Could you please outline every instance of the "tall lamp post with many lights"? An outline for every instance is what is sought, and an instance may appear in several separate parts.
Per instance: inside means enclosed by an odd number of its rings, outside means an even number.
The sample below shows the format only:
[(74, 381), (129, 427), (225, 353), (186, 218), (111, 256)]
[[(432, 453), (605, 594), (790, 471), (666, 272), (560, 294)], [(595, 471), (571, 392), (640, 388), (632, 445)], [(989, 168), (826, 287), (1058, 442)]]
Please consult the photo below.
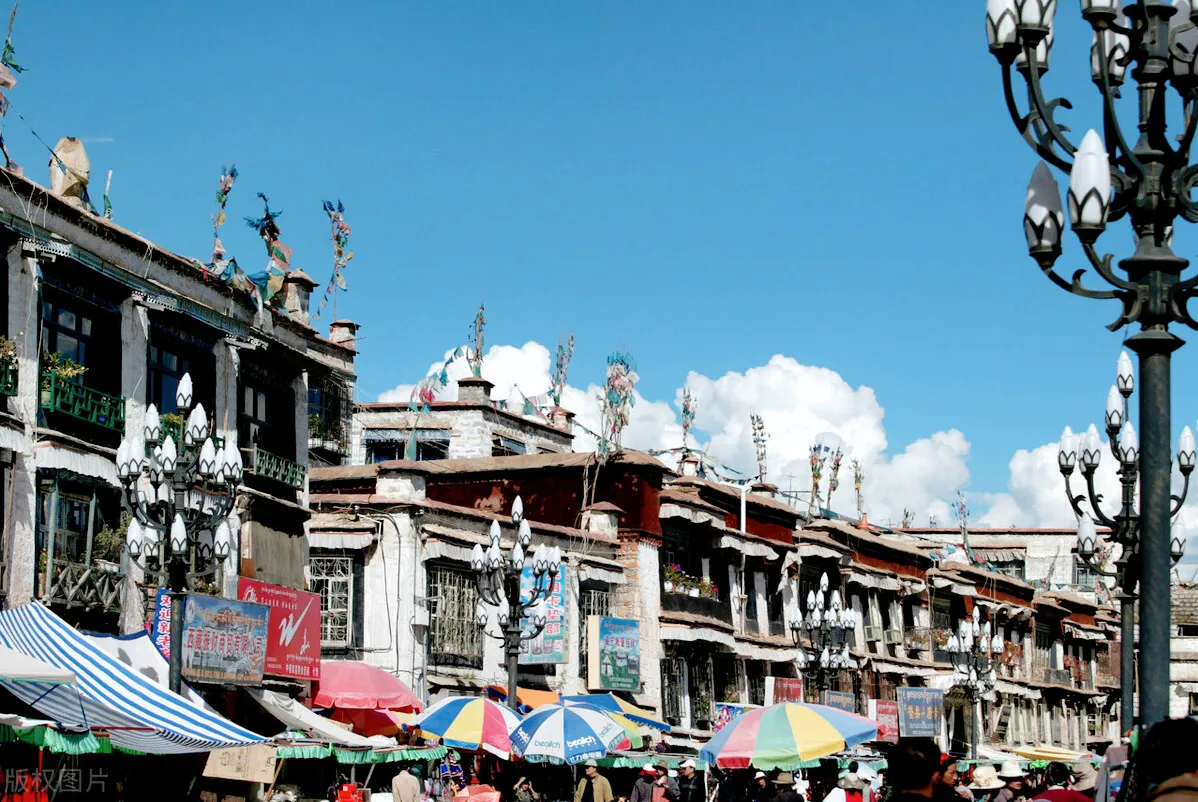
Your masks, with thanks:
[[(560, 548), (541, 544), (531, 556), (532, 584), (530, 588), (521, 588), (527, 550), (532, 542), (529, 522), (524, 518), (522, 500), (516, 496), (512, 510), (512, 521), (517, 527), (514, 544), (506, 557), (501, 550), (501, 528), (498, 521), (492, 521), (490, 529), (490, 546), (485, 550), (477, 543), (472, 551), (471, 563), (480, 598), (476, 612), (477, 625), (489, 636), (503, 641), (508, 675), (508, 706), (518, 711), (518, 666), (522, 643), (537, 637), (547, 624), (542, 604), (550, 595), (561, 565)], [(498, 632), (493, 634), (487, 627), (490, 617), (486, 606), (499, 608), (495, 616)]]
[(164, 431), (156, 406), (147, 406), (141, 437), (127, 435), (119, 445), (116, 457), (118, 475), (124, 490), (124, 505), (130, 517), (125, 541), (131, 558), (144, 572), (169, 588), (170, 605), (169, 686), (177, 694), (182, 688), (182, 628), (187, 591), (193, 581), (215, 575), (220, 564), (230, 557), (235, 543), (233, 534), (240, 526), (235, 517), (230, 521), (243, 468), (239, 450), (215, 444), (203, 406), (193, 403), (192, 379), (186, 373), (179, 382), (176, 394), (177, 409), (185, 421), (177, 435)]
[(805, 680), (818, 692), (828, 689), (830, 675), (851, 667), (850, 641), (857, 622), (856, 611), (843, 607), (839, 589), (830, 589), (828, 576), (825, 572), (821, 577), (819, 589), (809, 591), (806, 600), (806, 615), (796, 600), (790, 627), (792, 639), (798, 649), (797, 664)]
[[(1041, 82), (1049, 67), (1057, 0), (986, 0), (986, 27), (990, 50), (1001, 66), (1006, 104), (1016, 129), (1045, 162), (1036, 167), (1028, 191), (1023, 222), (1030, 253), (1047, 277), (1063, 289), (1082, 297), (1117, 300), (1122, 309), (1111, 329), (1138, 323), (1141, 330), (1127, 341), (1140, 360), (1139, 455), (1141, 502), (1138, 529), (1138, 556), (1141, 592), (1140, 643), (1144, 652), (1160, 657), (1140, 666), (1141, 723), (1148, 726), (1168, 716), (1170, 625), (1170, 439), (1171, 354), (1184, 343), (1168, 329), (1172, 322), (1198, 328), (1186, 305), (1198, 286), (1198, 277), (1182, 275), (1189, 263), (1171, 250), (1173, 227), (1178, 218), (1198, 223), (1198, 204), (1190, 196), (1198, 181), (1198, 165), (1190, 165), (1190, 152), (1198, 126), (1198, 12), (1186, 1), (1145, 0), (1122, 7), (1118, 0), (1081, 0), (1081, 14), (1092, 28), (1091, 73), (1102, 100), (1101, 131), (1090, 129), (1075, 147), (1056, 118), (1059, 109), (1072, 107), (1064, 98), (1047, 99)], [(1083, 285), (1084, 268), (1063, 279), (1053, 268), (1061, 252), (1064, 213), (1059, 189), (1048, 164), (1069, 175), (1068, 206), (1070, 221), (1089, 264), (1108, 287), (1096, 290)], [(1096, 242), (1109, 222), (1127, 216), (1137, 243), (1133, 254), (1117, 263), (1122, 276), (1113, 269), (1114, 255), (1100, 253)], [(1115, 108), (1126, 77), (1136, 84), (1138, 137), (1133, 145), (1126, 139)], [(1179, 136), (1168, 135), (1169, 87), (1177, 93)], [(1027, 86), (1027, 112), (1019, 108), (1012, 72), (1019, 71)]]
[(971, 620), (963, 620), (959, 622), (957, 634), (951, 635), (945, 648), (953, 665), (953, 686), (961, 690), (969, 706), (970, 712), (970, 755), (975, 761), (978, 757), (980, 719), (978, 713), (978, 702), (982, 700), (993, 701), (996, 678), (993, 656), (1002, 653), (1003, 639), (997, 632), (991, 636), (991, 622), (980, 622), (980, 609), (975, 605)]
[[(1079, 522), (1077, 553), (1097, 575), (1114, 579), (1119, 591), (1121, 627), (1120, 679), (1121, 691), (1121, 728), (1126, 733), (1134, 723), (1135, 634), (1135, 607), (1137, 587), (1141, 573), (1140, 517), (1135, 508), (1141, 459), (1138, 436), (1129, 416), (1129, 400), (1134, 391), (1134, 375), (1130, 358), (1124, 351), (1118, 359), (1116, 383), (1108, 393), (1105, 417), (1105, 427), (1111, 453), (1116, 461), (1121, 490), (1119, 512), (1109, 517), (1100, 507), (1102, 496), (1095, 489), (1095, 476), (1102, 455), (1102, 443), (1096, 426), (1090, 425), (1086, 432), (1076, 436), (1067, 426), (1059, 444), (1058, 465), (1064, 479), (1067, 496)], [(1187, 425), (1179, 436), (1177, 462), (1183, 481), (1181, 493), (1171, 498), (1170, 516), (1176, 516), (1185, 500), (1196, 459), (1195, 438)], [(1113, 571), (1106, 570), (1104, 557), (1099, 553), (1096, 520), (1110, 530), (1109, 540), (1121, 548)], [(1174, 526), (1170, 546), (1171, 566), (1183, 557), (1186, 537), (1179, 520)], [(1084, 492), (1075, 495), (1070, 480), (1078, 467), (1085, 482)]]

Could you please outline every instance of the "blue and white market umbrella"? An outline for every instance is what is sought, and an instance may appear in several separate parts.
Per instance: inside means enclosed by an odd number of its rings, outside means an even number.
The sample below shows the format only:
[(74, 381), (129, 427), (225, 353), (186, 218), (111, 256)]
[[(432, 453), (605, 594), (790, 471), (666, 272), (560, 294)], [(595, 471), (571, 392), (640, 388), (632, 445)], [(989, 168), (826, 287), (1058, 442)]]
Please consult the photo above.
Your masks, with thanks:
[(610, 750), (627, 747), (628, 734), (623, 726), (603, 710), (584, 705), (549, 704), (539, 707), (528, 714), (511, 734), (511, 743), (514, 756), (533, 762), (546, 762), (576, 764), (592, 759), (604, 758)]

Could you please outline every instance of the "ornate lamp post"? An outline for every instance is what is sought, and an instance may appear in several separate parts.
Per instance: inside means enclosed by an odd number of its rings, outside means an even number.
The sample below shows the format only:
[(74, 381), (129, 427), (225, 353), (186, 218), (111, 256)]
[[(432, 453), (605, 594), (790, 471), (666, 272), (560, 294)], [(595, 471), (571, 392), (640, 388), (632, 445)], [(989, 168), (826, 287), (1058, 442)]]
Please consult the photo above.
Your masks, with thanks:
[(991, 625), (989, 621), (980, 624), (980, 609), (974, 606), (972, 620), (963, 620), (959, 622), (957, 634), (950, 636), (945, 651), (949, 654), (953, 667), (953, 687), (961, 689), (969, 706), (971, 719), (971, 758), (976, 760), (978, 756), (979, 730), (978, 700), (993, 701), (996, 675), (991, 654), (1001, 654), (1003, 647), (1002, 635), (996, 633), (991, 636)]
[(119, 445), (116, 458), (118, 475), (124, 489), (124, 505), (131, 517), (127, 530), (127, 549), (135, 564), (170, 589), (171, 610), (169, 663), (171, 691), (181, 691), (182, 627), (187, 590), (194, 580), (214, 575), (220, 564), (230, 557), (234, 544), (233, 533), (240, 525), (233, 516), (232, 526), (229, 520), (243, 468), (238, 448), (217, 448), (209, 434), (208, 421), (202, 404), (193, 405), (191, 376), (184, 374), (176, 391), (177, 409), (185, 418), (180, 443), (163, 431), (157, 408), (151, 404), (146, 410), (141, 438), (129, 433)]
[(793, 641), (798, 648), (797, 664), (808, 684), (820, 692), (827, 689), (831, 673), (852, 667), (850, 637), (857, 623), (856, 611), (843, 607), (839, 590), (829, 590), (829, 577), (825, 572), (821, 577), (819, 591), (809, 591), (806, 602), (807, 611), (805, 615), (796, 600), (790, 628)]
[[(525, 590), (521, 588), (526, 559), (525, 554), (531, 543), (531, 532), (528, 521), (524, 518), (522, 500), (517, 496), (512, 507), (512, 521), (517, 527), (515, 542), (505, 559), (500, 547), (501, 529), (499, 521), (493, 521), (490, 528), (490, 547), (485, 550), (477, 543), (473, 549), (471, 563), (480, 599), (476, 609), (477, 625), (489, 636), (503, 641), (508, 673), (508, 706), (517, 710), (518, 662), (522, 643), (537, 637), (547, 623), (541, 604), (550, 594), (561, 565), (560, 549), (541, 544), (532, 555), (532, 587)], [(487, 606), (499, 608), (495, 616), (498, 632), (494, 633), (487, 629), (489, 618)]]
[[(1198, 204), (1190, 196), (1198, 180), (1198, 166), (1190, 166), (1190, 151), (1198, 125), (1198, 9), (1152, 0), (1129, 4), (1124, 10), (1119, 0), (1081, 0), (1082, 15), (1092, 28), (1091, 73), (1102, 99), (1102, 134), (1090, 129), (1076, 147), (1054, 117), (1060, 108), (1072, 108), (1064, 98), (1046, 99), (1041, 82), (1049, 67), (1056, 0), (986, 0), (986, 27), (990, 49), (1002, 68), (1005, 100), (1016, 128), (1045, 162), (1069, 174), (1068, 205), (1070, 221), (1088, 262), (1110, 289), (1095, 290), (1082, 285), (1083, 268), (1066, 280), (1052, 269), (1060, 253), (1064, 217), (1060, 192), (1047, 164), (1037, 165), (1028, 192), (1023, 223), (1030, 253), (1047, 277), (1063, 289), (1082, 297), (1119, 300), (1122, 310), (1111, 329), (1138, 322), (1142, 330), (1127, 341), (1140, 359), (1140, 455), (1141, 497), (1138, 561), (1142, 590), (1141, 646), (1156, 658), (1140, 666), (1141, 722), (1147, 726), (1168, 716), (1170, 611), (1170, 358), (1183, 342), (1168, 330), (1172, 322), (1198, 328), (1186, 305), (1198, 286), (1198, 277), (1181, 277), (1189, 262), (1171, 251), (1173, 225), (1179, 218), (1198, 223)], [(1095, 244), (1108, 222), (1127, 216), (1137, 241), (1134, 254), (1118, 262), (1122, 277), (1112, 267), (1114, 255), (1100, 253)], [(1116, 115), (1116, 101), (1127, 76), (1137, 85), (1139, 138), (1130, 145)], [(1175, 89), (1185, 115), (1176, 137), (1167, 132), (1168, 87)], [(1027, 83), (1027, 114), (1019, 109), (1011, 71), (1017, 70)]]
[[(1096, 425), (1091, 425), (1086, 432), (1076, 436), (1067, 426), (1059, 445), (1058, 466), (1065, 480), (1066, 494), (1079, 521), (1077, 551), (1080, 558), (1099, 576), (1114, 578), (1119, 591), (1121, 623), (1121, 727), (1126, 733), (1134, 722), (1135, 612), (1136, 592), (1141, 572), (1140, 516), (1135, 509), (1141, 457), (1137, 433), (1129, 418), (1128, 402), (1134, 391), (1134, 377), (1130, 357), (1124, 352), (1119, 356), (1116, 383), (1108, 393), (1105, 417), (1105, 427), (1121, 486), (1120, 510), (1113, 517), (1106, 515), (1099, 506), (1103, 496), (1095, 491), (1094, 478), (1101, 459), (1102, 446)], [(1177, 463), (1183, 478), (1182, 494), (1171, 497), (1170, 517), (1176, 516), (1185, 500), (1196, 459), (1195, 439), (1188, 425), (1179, 436)], [(1113, 571), (1106, 570), (1104, 556), (1098, 552), (1095, 519), (1110, 530), (1109, 540), (1121, 548)], [(1184, 555), (1185, 537), (1176, 524), (1170, 544), (1171, 567)], [(1074, 470), (1079, 467), (1085, 482), (1084, 493), (1075, 494), (1070, 483)], [(1082, 508), (1087, 502), (1093, 515)]]

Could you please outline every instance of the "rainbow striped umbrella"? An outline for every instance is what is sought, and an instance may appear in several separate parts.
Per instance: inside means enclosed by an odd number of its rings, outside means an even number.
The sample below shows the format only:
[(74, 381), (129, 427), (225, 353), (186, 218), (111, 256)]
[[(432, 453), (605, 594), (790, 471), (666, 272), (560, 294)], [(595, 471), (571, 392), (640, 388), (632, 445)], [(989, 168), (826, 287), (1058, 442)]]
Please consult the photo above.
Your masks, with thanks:
[(587, 694), (573, 695), (562, 697), (562, 702), (573, 702), (585, 704), (622, 716), (627, 719), (654, 729), (670, 732), (671, 728), (669, 724), (654, 717), (650, 712), (622, 699), (611, 693), (604, 694)]
[(838, 709), (818, 704), (784, 703), (752, 710), (734, 719), (722, 728), (699, 752), (699, 759), (722, 768), (736, 769), (749, 768), (794, 770), (800, 762), (819, 758), (877, 738), (878, 722)]
[(445, 746), (470, 750), (484, 750), (504, 759), (509, 759), (511, 752), (510, 732), (520, 724), (520, 717), (509, 708), (489, 699), (478, 697), (448, 697), (437, 702), (424, 713), (409, 722), (408, 728), (418, 728), (423, 732), (443, 739)]

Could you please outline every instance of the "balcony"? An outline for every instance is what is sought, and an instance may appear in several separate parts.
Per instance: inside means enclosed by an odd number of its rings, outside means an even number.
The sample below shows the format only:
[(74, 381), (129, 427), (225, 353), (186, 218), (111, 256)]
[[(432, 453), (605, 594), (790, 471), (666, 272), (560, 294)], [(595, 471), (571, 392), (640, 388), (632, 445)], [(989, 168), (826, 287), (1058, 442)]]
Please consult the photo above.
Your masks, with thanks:
[(303, 489), (305, 483), (307, 471), (306, 467), (295, 462), (263, 450), (259, 447), (254, 447), (251, 451), (251, 457), (248, 463), (248, 470), (258, 477), (275, 481), (298, 490)]
[(1033, 678), (1037, 681), (1060, 686), (1069, 687), (1073, 686), (1072, 676), (1068, 670), (1042, 667), (1035, 667), (1033, 670)]
[(18, 366), (14, 359), (4, 359), (0, 361), (0, 396), (16, 396), (18, 392)]
[(121, 608), (121, 587), (124, 577), (118, 564), (98, 560), (88, 564), (55, 558), (53, 574), (47, 595), (49, 602), (74, 607), (82, 607), (102, 612), (119, 613)]
[[(663, 589), (661, 599), (661, 608), (663, 612), (677, 612), (690, 614), (716, 620), (732, 626), (733, 620), (731, 606), (728, 601), (717, 598), (708, 598), (675, 591), (667, 592)], [(752, 631), (756, 632), (757, 628), (755, 620)]]
[(50, 412), (57, 412), (117, 432), (123, 432), (125, 420), (125, 401), (123, 397), (109, 395), (82, 385), (46, 370), (42, 375), (40, 406)]
[[(161, 434), (164, 439), (168, 435), (178, 444), (183, 444), (183, 421), (181, 416), (171, 414), (161, 416), (160, 423)], [(220, 437), (212, 436), (213, 446), (218, 449), (225, 447), (225, 439)]]
[(931, 629), (927, 627), (907, 627), (903, 629), (904, 640), (903, 647), (908, 653), (918, 658), (922, 658), (931, 647), (932, 637)]

